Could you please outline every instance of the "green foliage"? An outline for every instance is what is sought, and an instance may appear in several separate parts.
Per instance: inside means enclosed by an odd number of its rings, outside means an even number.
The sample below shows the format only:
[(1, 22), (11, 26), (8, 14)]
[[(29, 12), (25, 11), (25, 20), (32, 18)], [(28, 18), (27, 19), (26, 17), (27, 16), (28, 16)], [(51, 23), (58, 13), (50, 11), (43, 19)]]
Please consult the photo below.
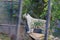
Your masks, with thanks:
[[(38, 18), (42, 18), (45, 19), (43, 18), (47, 15), (45, 15), (47, 10), (47, 0), (24, 0), (24, 2), (23, 6), (24, 4), (23, 9), (23, 13), (28, 13), (33, 17)], [(29, 2), (29, 3), (28, 4), (28, 2)]]
[[(48, 6), (47, 4), (48, 0), (24, 0), (23, 9), (23, 15), (25, 13), (29, 13), (32, 17), (39, 18), (46, 19), (46, 15), (48, 8), (47, 10)], [(50, 0), (52, 1), (51, 4), (52, 8), (51, 9), (51, 22), (49, 23), (51, 23), (50, 27), (51, 26), (50, 28), (51, 32), (53, 28), (57, 29), (59, 28), (54, 28), (57, 26), (55, 21), (58, 20), (60, 20), (60, 0)], [(34, 24), (37, 25), (38, 25), (38, 23)], [(29, 2), (29, 3), (28, 4), (28, 2)]]
[[(23, 14), (26, 13), (30, 13), (31, 16), (37, 18), (41, 18), (46, 19), (47, 7), (49, 6), (47, 4), (48, 0), (24, 0), (23, 5)], [(51, 4), (52, 8), (52, 12), (51, 10), (52, 14), (51, 13), (52, 17), (51, 19), (54, 21), (56, 19), (60, 19), (60, 15), (59, 17), (60, 13), (60, 1), (59, 3), (60, 0), (52, 0)]]
[(34, 22), (34, 25), (37, 26), (43, 26), (43, 22), (37, 21), (39, 22)]
[(8, 2), (6, 3), (5, 4), (5, 8), (7, 9), (8, 15), (12, 18), (17, 16), (18, 10), (18, 2)]
[(60, 28), (58, 28), (57, 24), (59, 24), (55, 21), (58, 20), (60, 21), (60, 1), (59, 3), (60, 0), (52, 0), (52, 8), (51, 13), (52, 11), (51, 16), (52, 14), (51, 26), (52, 30), (54, 27), (55, 30), (59, 30), (59, 31), (54, 34), (56, 35), (60, 35), (58, 33), (60, 30)]
[(60, 0), (53, 0), (52, 3), (53, 1), (52, 10), (52, 18), (53, 20), (58, 19), (59, 21), (60, 18), (59, 14), (60, 16), (60, 1), (59, 3)]
[(55, 27), (55, 29), (60, 31), (60, 28), (59, 27)]
[(44, 24), (44, 23), (40, 21), (36, 21), (31, 25), (35, 27), (33, 28), (39, 28), (43, 26)]
[(0, 32), (0, 40), (10, 40), (9, 36), (6, 34), (1, 34)]
[[(23, 13), (22, 11), (23, 15), (25, 13), (30, 13), (31, 16), (37, 18), (47, 19), (46, 18), (47, 9), (48, 5), (47, 4), (48, 0), (23, 0)], [(59, 17), (60, 13), (60, 4), (59, 0), (52, 0), (51, 5), (52, 3), (52, 15), (51, 13), (52, 17), (52, 20), (59, 19), (60, 19), (60, 15)], [(14, 18), (18, 12), (18, 3), (17, 2), (13, 2), (13, 4), (7, 3), (6, 5), (7, 11), (9, 12), (9, 16), (11, 13)], [(11, 10), (13, 10), (12, 14), (11, 11)]]

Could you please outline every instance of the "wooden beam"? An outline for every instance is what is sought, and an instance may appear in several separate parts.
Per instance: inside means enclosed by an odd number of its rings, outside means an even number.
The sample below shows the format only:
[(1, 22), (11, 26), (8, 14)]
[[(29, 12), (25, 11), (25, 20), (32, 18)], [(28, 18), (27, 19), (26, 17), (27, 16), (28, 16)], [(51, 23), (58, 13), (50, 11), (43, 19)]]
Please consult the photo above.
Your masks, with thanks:
[(11, 24), (13, 25), (9, 24), (0, 24), (0, 26), (11, 26), (15, 27), (16, 25)]
[(30, 35), (33, 39), (38, 40), (42, 40), (44, 38), (44, 34), (34, 33), (29, 33), (29, 37)]

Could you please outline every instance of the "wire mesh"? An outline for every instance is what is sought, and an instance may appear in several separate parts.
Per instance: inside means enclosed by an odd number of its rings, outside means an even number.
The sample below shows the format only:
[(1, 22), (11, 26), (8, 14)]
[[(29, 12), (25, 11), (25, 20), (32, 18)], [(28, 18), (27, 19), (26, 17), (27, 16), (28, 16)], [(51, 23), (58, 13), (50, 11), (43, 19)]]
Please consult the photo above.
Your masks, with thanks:
[[(18, 12), (19, 11), (15, 12), (12, 11), (17, 11), (15, 10), (13, 8), (13, 6), (17, 5), (18, 6), (18, 3), (19, 2), (8, 0), (1, 0), (0, 3), (0, 32), (6, 33), (10, 35), (17, 33), (16, 32), (16, 26), (17, 22), (16, 24), (17, 20), (17, 16)], [(14, 17), (10, 16), (12, 15), (15, 14), (17, 15)], [(18, 11), (18, 8), (17, 6), (17, 8)]]

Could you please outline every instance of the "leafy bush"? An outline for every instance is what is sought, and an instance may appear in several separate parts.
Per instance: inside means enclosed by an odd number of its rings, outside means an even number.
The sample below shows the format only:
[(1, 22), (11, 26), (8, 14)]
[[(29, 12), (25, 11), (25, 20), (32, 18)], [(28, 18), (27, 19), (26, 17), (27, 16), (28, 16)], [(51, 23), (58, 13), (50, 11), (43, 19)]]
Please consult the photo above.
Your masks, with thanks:
[(36, 21), (31, 25), (35, 28), (39, 28), (43, 27), (44, 23), (45, 22), (37, 21)]
[(0, 39), (3, 40), (10, 40), (10, 38), (7, 34), (1, 33), (0, 34)]

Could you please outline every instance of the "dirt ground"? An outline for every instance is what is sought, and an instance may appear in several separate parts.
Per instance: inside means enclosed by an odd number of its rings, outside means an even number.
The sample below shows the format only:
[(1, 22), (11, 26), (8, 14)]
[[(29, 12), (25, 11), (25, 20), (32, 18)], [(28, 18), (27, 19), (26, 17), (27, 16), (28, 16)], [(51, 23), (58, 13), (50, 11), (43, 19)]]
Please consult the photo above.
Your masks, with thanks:
[(21, 24), (20, 30), (20, 34), (21, 40), (32, 40), (32, 38), (28, 35), (30, 34), (27, 34), (25, 29), (23, 24), (22, 26)]

